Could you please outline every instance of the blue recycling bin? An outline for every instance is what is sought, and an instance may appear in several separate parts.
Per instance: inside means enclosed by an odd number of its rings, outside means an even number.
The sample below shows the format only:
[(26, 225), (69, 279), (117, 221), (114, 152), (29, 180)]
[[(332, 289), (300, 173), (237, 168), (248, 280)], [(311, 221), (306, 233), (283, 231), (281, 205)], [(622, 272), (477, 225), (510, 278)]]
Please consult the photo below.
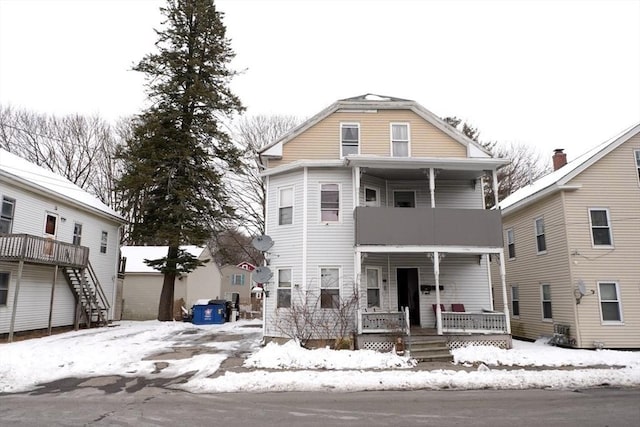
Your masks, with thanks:
[(226, 305), (218, 303), (210, 303), (206, 305), (194, 305), (192, 308), (193, 315), (192, 322), (194, 324), (224, 324), (226, 316)]

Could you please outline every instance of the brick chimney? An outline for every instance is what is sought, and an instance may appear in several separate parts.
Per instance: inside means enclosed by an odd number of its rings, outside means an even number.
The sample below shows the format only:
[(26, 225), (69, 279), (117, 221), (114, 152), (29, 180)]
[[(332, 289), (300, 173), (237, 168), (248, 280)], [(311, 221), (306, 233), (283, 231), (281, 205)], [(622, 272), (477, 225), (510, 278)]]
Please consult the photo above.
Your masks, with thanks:
[(552, 157), (553, 163), (554, 171), (559, 169), (567, 164), (567, 158), (565, 152), (564, 154), (564, 149), (555, 149)]

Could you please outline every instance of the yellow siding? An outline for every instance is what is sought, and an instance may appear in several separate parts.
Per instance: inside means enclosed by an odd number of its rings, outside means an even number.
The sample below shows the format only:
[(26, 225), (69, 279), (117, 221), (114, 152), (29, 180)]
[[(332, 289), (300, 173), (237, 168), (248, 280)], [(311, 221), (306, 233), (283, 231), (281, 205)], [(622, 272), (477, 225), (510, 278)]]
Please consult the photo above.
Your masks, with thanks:
[(269, 167), (274, 167), (298, 160), (314, 159), (323, 160), (340, 158), (340, 122), (360, 123), (360, 151), (362, 155), (390, 156), (391, 145), (390, 138), (390, 124), (395, 122), (404, 123), (409, 123), (410, 129), (411, 157), (467, 157), (467, 148), (410, 110), (380, 110), (376, 112), (335, 112), (290, 141), (283, 145), (283, 158), (279, 160), (269, 160)]
[[(508, 257), (506, 230), (510, 228), (514, 229), (516, 258), (506, 261), (506, 279), (508, 291), (509, 308), (511, 312), (511, 287), (517, 285), (519, 289), (520, 305), (520, 316), (512, 319), (512, 334), (517, 337), (536, 339), (541, 336), (551, 336), (553, 332), (553, 323), (569, 324), (573, 335), (574, 331), (574, 313), (575, 301), (572, 294), (570, 272), (568, 266), (568, 252), (564, 222), (562, 195), (559, 193), (548, 197), (529, 207), (503, 218), (503, 236), (505, 243), (505, 256)], [(542, 321), (541, 284), (551, 284), (553, 321)], [(540, 217), (544, 218), (547, 252), (537, 255), (537, 250), (534, 220)], [(492, 264), (492, 280), (496, 310), (503, 310), (499, 272), (495, 260)]]
[[(576, 177), (569, 184), (582, 186), (581, 190), (566, 194), (566, 207), (569, 220), (567, 225), (571, 251), (576, 251), (580, 254), (572, 257), (572, 269), (574, 281), (583, 280), (588, 291), (594, 290), (596, 294), (585, 296), (577, 307), (581, 334), (581, 347), (592, 347), (594, 342), (602, 342), (608, 347), (631, 347), (640, 348), (640, 189), (633, 151), (640, 149), (640, 135), (636, 135)], [(598, 281), (618, 281), (621, 297), (624, 325), (602, 325), (597, 286)], [(588, 207), (609, 208), (614, 249), (592, 248)]]

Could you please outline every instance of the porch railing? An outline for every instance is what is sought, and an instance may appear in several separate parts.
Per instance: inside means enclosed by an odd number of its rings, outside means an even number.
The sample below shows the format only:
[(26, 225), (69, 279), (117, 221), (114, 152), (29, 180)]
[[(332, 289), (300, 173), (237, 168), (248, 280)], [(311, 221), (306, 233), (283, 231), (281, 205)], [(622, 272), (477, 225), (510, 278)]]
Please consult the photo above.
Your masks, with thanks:
[(0, 235), (0, 260), (7, 261), (23, 261), (29, 263), (47, 264), (83, 268), (87, 266), (89, 254), (89, 248), (62, 242), (56, 240), (25, 234), (11, 234), (7, 235)]
[(409, 332), (408, 309), (405, 311), (398, 311), (394, 312), (384, 311), (379, 311), (357, 310), (358, 334), (371, 333), (397, 333), (406, 334)]
[(492, 312), (471, 313), (469, 312), (442, 312), (442, 329), (444, 333), (499, 333), (507, 333), (506, 319), (504, 313)]

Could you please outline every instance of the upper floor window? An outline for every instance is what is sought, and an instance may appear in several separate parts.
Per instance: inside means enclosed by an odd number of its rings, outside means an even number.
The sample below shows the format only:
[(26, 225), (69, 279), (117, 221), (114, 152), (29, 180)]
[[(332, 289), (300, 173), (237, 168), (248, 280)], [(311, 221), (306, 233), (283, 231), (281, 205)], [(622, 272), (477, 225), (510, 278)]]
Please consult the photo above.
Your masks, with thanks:
[(391, 149), (393, 157), (410, 157), (410, 147), (409, 128), (409, 124), (405, 123), (391, 123)]
[(321, 308), (339, 308), (340, 304), (340, 267), (324, 267), (320, 269), (320, 285)]
[(72, 243), (75, 245), (81, 245), (82, 226), (83, 225), (79, 223), (75, 223), (74, 226), (73, 235), (73, 239)]
[(237, 285), (239, 286), (244, 285), (244, 281), (245, 277), (244, 274), (233, 274), (231, 277), (231, 285)]
[(519, 310), (519, 290), (518, 286), (512, 286), (511, 289), (512, 311), (512, 316), (516, 317), (520, 315)]
[(599, 282), (598, 285), (602, 322), (622, 322), (622, 317), (620, 299), (618, 284), (614, 282)]
[(593, 208), (589, 209), (592, 240), (593, 246), (602, 246), (607, 247), (612, 246), (612, 236), (611, 232), (609, 210), (607, 209)]
[(640, 150), (634, 150), (636, 166), (638, 175), (639, 185), (640, 183)]
[(349, 155), (355, 155), (359, 154), (359, 124), (355, 123), (341, 123), (341, 158)]
[(551, 293), (551, 288), (549, 284), (541, 284), (541, 294), (542, 312), (542, 316), (543, 320), (552, 320), (552, 316)]
[(416, 207), (416, 195), (414, 191), (394, 191), (393, 196), (394, 194), (394, 207), (411, 208)]
[(286, 188), (281, 188), (279, 191), (279, 199), (278, 204), (279, 208), (278, 217), (278, 225), (289, 225), (293, 223), (293, 187), (288, 187)]
[(515, 239), (514, 232), (512, 228), (506, 230), (507, 241), (508, 251), (508, 255), (509, 259), (513, 259), (516, 257), (515, 246)]
[(103, 231), (102, 230), (101, 234), (100, 253), (106, 254), (107, 253), (108, 233), (109, 232)]
[(379, 194), (378, 189), (369, 187), (365, 187), (365, 206), (371, 206), (375, 207), (380, 206)]
[(536, 238), (537, 252), (542, 253), (546, 252), (546, 242), (545, 233), (544, 218), (539, 218), (535, 220), (535, 230)]
[(320, 202), (321, 208), (321, 222), (335, 222), (339, 221), (340, 216), (340, 188), (338, 184), (321, 184), (321, 198)]
[(291, 308), (291, 293), (292, 271), (290, 268), (277, 269), (277, 308)]
[(2, 205), (0, 213), (0, 234), (7, 234), (11, 233), (14, 214), (15, 200), (7, 197), (2, 197)]
[(7, 304), (8, 297), (9, 283), (10, 274), (7, 272), (0, 272), (0, 306), (6, 306)]

